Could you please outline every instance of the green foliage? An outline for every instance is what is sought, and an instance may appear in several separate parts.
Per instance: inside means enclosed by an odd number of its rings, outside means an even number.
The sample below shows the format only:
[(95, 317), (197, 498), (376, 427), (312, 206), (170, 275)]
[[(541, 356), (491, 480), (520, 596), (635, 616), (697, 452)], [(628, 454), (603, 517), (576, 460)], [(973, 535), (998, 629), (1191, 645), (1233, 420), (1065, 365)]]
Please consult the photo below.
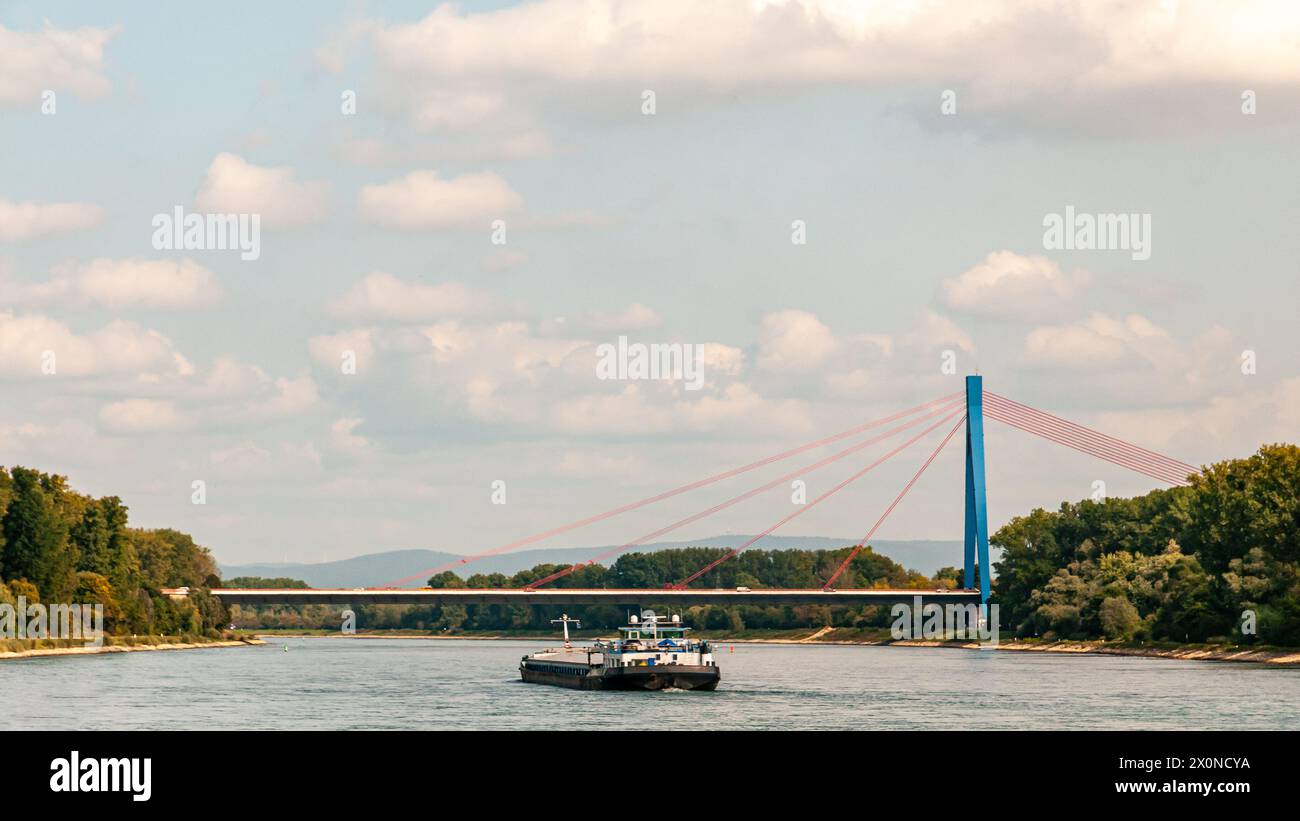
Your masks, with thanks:
[[(1214, 464), (1192, 478), (1190, 486), (1155, 491), (1139, 498), (1064, 503), (1056, 513), (1037, 509), (1004, 525), (991, 540), (1004, 550), (993, 592), (1004, 624), (1014, 626), (1018, 634), (1081, 638), (1152, 639), (1175, 641), (1205, 641), (1211, 637), (1232, 636), (1234, 641), (1300, 646), (1300, 447), (1270, 444), (1251, 457)], [(1243, 612), (1250, 610), (1258, 615), (1258, 635), (1240, 634)]]
[(278, 577), (270, 578), (249, 576), (229, 578), (221, 582), (221, 586), (227, 588), (291, 589), (298, 589), (310, 587), (305, 581), (286, 577)]
[[(227, 615), (223, 606), (203, 589), (219, 581), (218, 568), (209, 551), (186, 534), (171, 529), (145, 530), (128, 528), (128, 509), (117, 496), (94, 498), (71, 491), (64, 477), (16, 466), (6, 471), (0, 467), (0, 576), (5, 598), (23, 595), (30, 602), (103, 603), (106, 630), (119, 635), (157, 633), (196, 635), (225, 626)], [(194, 591), (190, 601), (174, 602), (158, 592), (161, 587), (190, 586)]]
[[(523, 588), (564, 569), (572, 571), (547, 584), (558, 588), (658, 588), (675, 583), (729, 551), (717, 548), (693, 547), (623, 555), (612, 566), (541, 564), (508, 577), (500, 573), (472, 575), (463, 580), (452, 571), (441, 572), (427, 582), (430, 588)], [(426, 630), (438, 632), (532, 630), (552, 631), (553, 608), (510, 605), (426, 606), (370, 605), (356, 608), (357, 628)], [(753, 550), (743, 552), (693, 582), (692, 587), (820, 588), (852, 550), (848, 547), (833, 551)], [(683, 615), (688, 625), (715, 630), (780, 629), (834, 626), (887, 626), (888, 610), (877, 607), (689, 607)], [(933, 588), (940, 584), (866, 548), (862, 549), (836, 584), (842, 586)], [(268, 606), (235, 608), (231, 618), (244, 627), (338, 629), (338, 608)], [(635, 601), (625, 605), (569, 606), (568, 614), (581, 620), (585, 629), (611, 629), (625, 623)]]

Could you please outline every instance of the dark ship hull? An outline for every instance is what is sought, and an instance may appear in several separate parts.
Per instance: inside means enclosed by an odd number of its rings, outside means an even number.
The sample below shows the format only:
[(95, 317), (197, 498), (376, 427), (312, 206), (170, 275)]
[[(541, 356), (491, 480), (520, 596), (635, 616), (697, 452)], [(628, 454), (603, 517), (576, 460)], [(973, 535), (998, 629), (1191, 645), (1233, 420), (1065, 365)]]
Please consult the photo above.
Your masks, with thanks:
[(526, 659), (520, 665), (521, 678), (525, 682), (588, 690), (651, 690), (674, 689), (708, 691), (716, 688), (720, 680), (719, 667), (669, 664), (615, 668), (591, 667), (584, 664), (571, 662), (536, 662)]

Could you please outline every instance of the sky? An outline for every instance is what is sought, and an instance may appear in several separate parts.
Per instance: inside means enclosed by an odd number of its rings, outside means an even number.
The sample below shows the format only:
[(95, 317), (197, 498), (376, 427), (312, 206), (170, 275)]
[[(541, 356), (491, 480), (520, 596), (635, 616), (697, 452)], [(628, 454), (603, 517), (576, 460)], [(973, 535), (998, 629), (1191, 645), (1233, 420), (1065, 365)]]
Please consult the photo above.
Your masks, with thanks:
[[(964, 374), (980, 372), (988, 389), (1200, 466), (1300, 434), (1300, 231), (1300, 8), (1285, 2), (625, 2), (141, 5), (0, 3), (0, 464), (60, 472), (81, 492), (123, 497), (135, 525), (184, 529), (226, 562), (329, 560), (414, 547), (470, 554), (678, 486), (960, 390)], [(1162, 484), (989, 421), (987, 433), (990, 522), (1095, 494), (1141, 494)], [(861, 538), (941, 438), (945, 427), (812, 508), (783, 485), (663, 537), (759, 532), (797, 510), (780, 534)], [(816, 461), (832, 446), (604, 521), (534, 546), (621, 544)], [(877, 532), (885, 539), (961, 538), (963, 464), (959, 434)], [(620, 339), (699, 352), (701, 380), (600, 378), (600, 352)], [(166, 248), (155, 226), (175, 213), (257, 217), (257, 258), (226, 247)], [(1065, 213), (1135, 216), (1147, 247), (1060, 248), (1044, 225)], [(889, 449), (892, 441), (805, 474), (806, 499), (816, 498)]]

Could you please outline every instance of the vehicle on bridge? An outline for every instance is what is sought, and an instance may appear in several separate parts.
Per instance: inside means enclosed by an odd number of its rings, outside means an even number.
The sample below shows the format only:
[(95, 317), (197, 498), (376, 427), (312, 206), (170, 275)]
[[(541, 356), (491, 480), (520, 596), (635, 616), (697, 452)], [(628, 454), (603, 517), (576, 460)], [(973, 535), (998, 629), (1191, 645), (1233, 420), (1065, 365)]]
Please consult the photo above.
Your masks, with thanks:
[(659, 690), (672, 688), (686, 690), (714, 690), (720, 681), (720, 672), (708, 642), (689, 639), (686, 634), (688, 630), (675, 615), (666, 623), (652, 611), (646, 609), (641, 617), (631, 616), (627, 626), (619, 628), (619, 638), (599, 639), (589, 648), (572, 648), (568, 636), (568, 625), (573, 621), (564, 616), (558, 621), (564, 625), (565, 646), (524, 656), (520, 664), (521, 679), (525, 682), (592, 690)]

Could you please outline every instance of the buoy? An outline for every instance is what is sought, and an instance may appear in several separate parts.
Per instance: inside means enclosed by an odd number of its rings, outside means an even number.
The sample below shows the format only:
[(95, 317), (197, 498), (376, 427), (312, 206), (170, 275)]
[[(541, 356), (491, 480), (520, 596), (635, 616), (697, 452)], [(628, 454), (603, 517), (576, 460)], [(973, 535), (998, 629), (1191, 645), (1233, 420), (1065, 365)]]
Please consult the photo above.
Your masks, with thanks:
[(289, 650), (288, 646), (284, 644), (283, 648), (283, 652), (288, 652)]
[(734, 645), (730, 645), (729, 649), (729, 653), (734, 654)]

